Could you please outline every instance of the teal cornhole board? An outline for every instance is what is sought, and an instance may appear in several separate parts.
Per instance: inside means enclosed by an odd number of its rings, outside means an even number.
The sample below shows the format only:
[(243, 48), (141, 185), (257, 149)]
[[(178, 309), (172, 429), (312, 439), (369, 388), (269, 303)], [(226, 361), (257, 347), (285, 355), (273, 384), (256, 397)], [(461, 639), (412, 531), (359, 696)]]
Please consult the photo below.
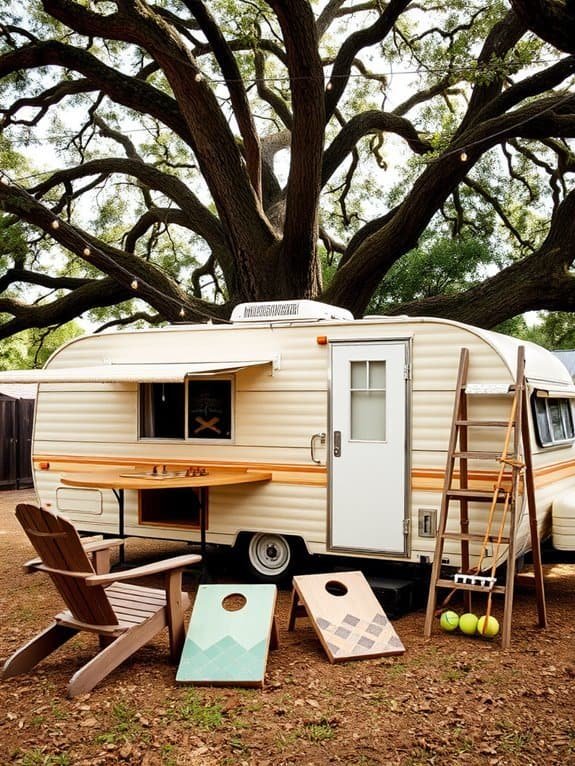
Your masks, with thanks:
[[(198, 589), (176, 678), (177, 682), (210, 685), (263, 686), (270, 641), (277, 639), (274, 620), (274, 613), (277, 591), (275, 585), (201, 585)], [(240, 609), (228, 612), (223, 603), (225, 599), (239, 601), (233, 596), (243, 596), (245, 603)]]

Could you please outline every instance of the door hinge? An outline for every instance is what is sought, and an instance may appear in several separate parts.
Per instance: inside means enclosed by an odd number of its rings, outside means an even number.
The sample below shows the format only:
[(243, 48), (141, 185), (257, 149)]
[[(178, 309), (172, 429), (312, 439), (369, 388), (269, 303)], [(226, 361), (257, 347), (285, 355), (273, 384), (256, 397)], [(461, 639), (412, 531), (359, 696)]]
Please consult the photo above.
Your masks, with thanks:
[(409, 364), (404, 365), (404, 380), (410, 380), (411, 376), (411, 369)]
[(407, 536), (409, 534), (410, 528), (410, 519), (407, 518), (403, 520), (403, 534)]

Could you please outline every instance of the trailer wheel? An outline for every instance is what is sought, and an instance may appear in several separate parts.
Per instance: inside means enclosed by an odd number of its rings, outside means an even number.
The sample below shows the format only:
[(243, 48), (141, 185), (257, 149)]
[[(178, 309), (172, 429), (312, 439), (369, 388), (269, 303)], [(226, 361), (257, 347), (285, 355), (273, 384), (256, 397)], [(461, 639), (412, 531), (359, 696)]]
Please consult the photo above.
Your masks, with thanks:
[(282, 535), (266, 533), (257, 533), (252, 535), (247, 546), (247, 563), (254, 578), (261, 582), (270, 583), (279, 583), (287, 579), (291, 574), (297, 559), (298, 547), (293, 540)]

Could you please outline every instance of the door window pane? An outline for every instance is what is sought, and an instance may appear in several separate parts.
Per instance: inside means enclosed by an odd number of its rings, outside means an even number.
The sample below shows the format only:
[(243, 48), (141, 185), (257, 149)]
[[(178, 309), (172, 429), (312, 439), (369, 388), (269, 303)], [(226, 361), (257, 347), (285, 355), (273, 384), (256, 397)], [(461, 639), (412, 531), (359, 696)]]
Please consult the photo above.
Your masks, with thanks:
[(366, 441), (386, 441), (386, 391), (352, 391), (351, 396), (351, 439)]
[(351, 361), (351, 389), (365, 389), (367, 385), (367, 363), (363, 361)]
[(351, 362), (351, 374), (350, 409), (351, 413), (350, 432), (350, 440), (369, 441), (386, 441), (386, 361), (362, 361), (360, 362)]
[(371, 390), (375, 389), (386, 390), (386, 365), (385, 361), (371, 361), (369, 364), (369, 387)]

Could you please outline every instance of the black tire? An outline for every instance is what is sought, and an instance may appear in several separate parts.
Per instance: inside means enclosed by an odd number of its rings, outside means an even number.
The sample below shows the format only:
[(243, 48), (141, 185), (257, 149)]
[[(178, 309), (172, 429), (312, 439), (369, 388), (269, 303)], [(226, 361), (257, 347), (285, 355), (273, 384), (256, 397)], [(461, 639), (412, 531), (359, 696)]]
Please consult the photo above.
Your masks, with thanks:
[(301, 540), (274, 533), (255, 533), (244, 539), (243, 552), (245, 562), (252, 579), (262, 583), (278, 584), (288, 581), (291, 577), (302, 555), (302, 545)]

